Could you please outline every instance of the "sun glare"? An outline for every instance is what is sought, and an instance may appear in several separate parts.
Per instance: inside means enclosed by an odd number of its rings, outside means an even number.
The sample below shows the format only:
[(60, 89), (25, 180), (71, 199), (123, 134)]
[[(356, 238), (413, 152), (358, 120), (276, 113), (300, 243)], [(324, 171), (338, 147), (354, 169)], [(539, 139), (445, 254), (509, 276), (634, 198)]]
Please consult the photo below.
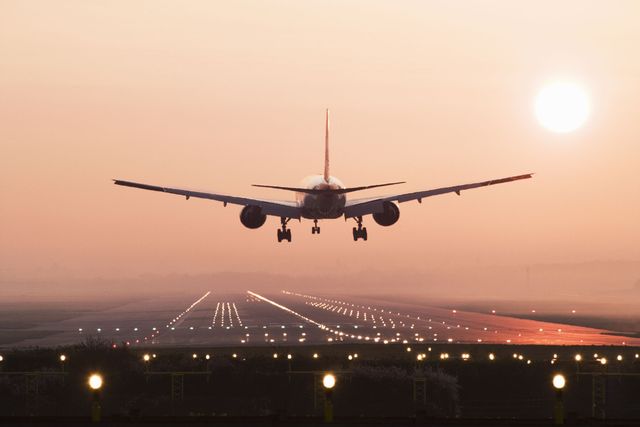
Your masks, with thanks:
[(535, 102), (535, 112), (538, 120), (542, 126), (551, 131), (561, 133), (567, 133), (575, 130), (582, 126), (586, 121), (589, 115), (589, 100), (584, 90), (579, 85), (568, 82), (555, 82), (543, 88), (538, 95)]

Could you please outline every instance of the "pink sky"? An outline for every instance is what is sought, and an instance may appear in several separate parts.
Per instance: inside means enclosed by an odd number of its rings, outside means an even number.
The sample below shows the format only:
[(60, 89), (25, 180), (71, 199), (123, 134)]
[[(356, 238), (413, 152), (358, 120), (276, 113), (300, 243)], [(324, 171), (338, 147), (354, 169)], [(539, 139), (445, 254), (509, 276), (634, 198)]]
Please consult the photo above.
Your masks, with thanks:
[[(0, 13), (0, 280), (123, 276), (248, 271), (309, 275), (367, 270), (421, 272), (439, 268), (509, 266), (617, 260), (640, 261), (640, 31), (638, 2), (539, 1), (415, 2), (332, 1), (104, 2), (86, 0), (57, 2), (3, 1)], [(304, 175), (322, 172), (323, 110), (332, 109), (332, 173), (351, 186), (406, 179), (402, 190), (410, 191), (536, 171), (533, 180), (428, 199), (422, 204), (402, 203), (400, 222), (384, 229), (368, 218), (369, 242), (352, 242), (350, 224), (340, 220), (323, 222), (321, 236), (310, 235), (311, 222), (292, 223), (293, 244), (276, 244), (277, 219), (272, 218), (259, 230), (247, 230), (239, 223), (239, 207), (113, 186), (112, 178), (258, 197), (293, 198), (292, 194), (249, 187), (253, 183), (296, 185)], [(541, 86), (560, 77), (582, 84), (591, 98), (592, 114), (585, 126), (572, 134), (555, 134), (540, 127), (533, 113), (533, 99)], [(392, 192), (381, 189), (360, 196)]]

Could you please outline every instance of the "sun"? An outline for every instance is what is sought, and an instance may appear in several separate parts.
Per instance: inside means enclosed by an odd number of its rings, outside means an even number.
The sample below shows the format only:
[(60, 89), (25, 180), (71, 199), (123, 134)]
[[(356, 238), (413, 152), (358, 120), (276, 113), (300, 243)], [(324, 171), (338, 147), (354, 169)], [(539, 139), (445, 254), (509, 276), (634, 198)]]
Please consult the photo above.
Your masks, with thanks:
[(538, 120), (542, 126), (551, 131), (561, 133), (567, 133), (575, 130), (582, 126), (586, 121), (590, 112), (590, 108), (588, 96), (582, 87), (574, 83), (568, 82), (555, 82), (543, 88), (537, 96), (535, 102), (535, 113)]

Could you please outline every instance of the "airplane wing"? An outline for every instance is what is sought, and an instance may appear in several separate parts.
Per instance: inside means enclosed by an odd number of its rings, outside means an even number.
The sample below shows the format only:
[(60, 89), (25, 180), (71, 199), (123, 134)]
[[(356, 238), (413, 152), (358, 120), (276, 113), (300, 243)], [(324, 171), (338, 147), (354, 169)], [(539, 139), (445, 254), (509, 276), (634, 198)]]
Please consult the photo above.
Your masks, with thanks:
[(440, 188), (408, 193), (365, 199), (348, 200), (344, 209), (345, 214), (345, 218), (357, 217), (375, 213), (384, 212), (383, 206), (384, 202), (396, 202), (401, 203), (416, 200), (421, 203), (423, 198), (449, 193), (455, 193), (460, 196), (461, 191), (519, 180), (532, 178), (533, 174), (524, 174), (510, 177), (480, 182)]
[(279, 201), (256, 199), (232, 196), (210, 193), (156, 186), (145, 184), (121, 180), (114, 180), (114, 184), (124, 186), (185, 196), (187, 200), (191, 197), (214, 200), (221, 202), (226, 206), (228, 203), (237, 205), (246, 206), (251, 205), (260, 207), (263, 214), (268, 215), (298, 219), (301, 217), (301, 210), (297, 203), (292, 201)]

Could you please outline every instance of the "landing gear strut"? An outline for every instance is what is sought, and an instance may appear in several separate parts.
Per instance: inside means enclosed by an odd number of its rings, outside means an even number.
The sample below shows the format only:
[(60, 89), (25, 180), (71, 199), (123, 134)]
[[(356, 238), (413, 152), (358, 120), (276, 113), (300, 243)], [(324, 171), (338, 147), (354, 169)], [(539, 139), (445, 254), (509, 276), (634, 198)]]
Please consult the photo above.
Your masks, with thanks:
[(312, 234), (320, 234), (320, 227), (318, 225), (318, 220), (316, 219), (314, 219), (314, 226), (312, 228)]
[(354, 241), (356, 241), (360, 238), (361, 238), (365, 241), (367, 241), (367, 228), (362, 226), (362, 216), (359, 216), (355, 218), (355, 219), (357, 223), (357, 228), (353, 226), (353, 237)]
[(281, 241), (286, 240), (291, 243), (291, 230), (286, 227), (286, 226), (290, 219), (291, 218), (281, 217), (281, 229), (277, 229), (277, 236), (278, 242), (283, 242)]

